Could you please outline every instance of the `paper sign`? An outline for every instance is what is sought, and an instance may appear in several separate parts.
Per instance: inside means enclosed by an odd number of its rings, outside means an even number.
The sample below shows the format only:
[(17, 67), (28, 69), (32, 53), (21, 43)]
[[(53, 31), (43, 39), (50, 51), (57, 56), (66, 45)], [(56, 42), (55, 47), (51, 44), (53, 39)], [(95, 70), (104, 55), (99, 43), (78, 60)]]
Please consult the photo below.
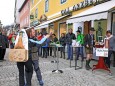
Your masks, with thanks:
[(108, 57), (108, 48), (96, 48), (96, 56), (107, 57)]

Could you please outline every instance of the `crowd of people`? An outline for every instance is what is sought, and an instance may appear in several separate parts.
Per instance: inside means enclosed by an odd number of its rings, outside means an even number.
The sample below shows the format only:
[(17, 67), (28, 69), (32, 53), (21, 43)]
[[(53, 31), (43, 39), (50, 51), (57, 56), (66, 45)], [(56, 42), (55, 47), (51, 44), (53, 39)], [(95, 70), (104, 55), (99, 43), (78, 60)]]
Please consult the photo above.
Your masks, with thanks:
[[(31, 28), (26, 30), (27, 35), (29, 40), (28, 44), (29, 50), (29, 57), (28, 61), (24, 62), (17, 62), (17, 66), (19, 71), (19, 86), (31, 86), (31, 82), (33, 71), (33, 67), (34, 69), (40, 86), (43, 86), (44, 84), (41, 73), (39, 65), (39, 57), (44, 58), (48, 58), (48, 56), (56, 57), (56, 53), (57, 49), (56, 47), (53, 47), (49, 44), (54, 43), (59, 43), (64, 47), (62, 47), (58, 49), (60, 52), (60, 58), (66, 59), (69, 60), (73, 60), (73, 53), (72, 40), (75, 40), (78, 44), (79, 42), (80, 47), (75, 47), (76, 49), (75, 54), (76, 52), (76, 59), (74, 60), (79, 60), (79, 56), (81, 56), (81, 61), (83, 62), (85, 58), (84, 57), (84, 53), (83, 51), (85, 47), (86, 57), (86, 63), (85, 67), (87, 71), (88, 70), (92, 69), (90, 65), (90, 63), (93, 57), (93, 47), (95, 47), (95, 38), (94, 33), (95, 29), (94, 28), (90, 28), (89, 33), (85, 35), (79, 30), (76, 31), (77, 37), (70, 28), (67, 34), (63, 33), (62, 33), (60, 38), (58, 39), (55, 34), (42, 33), (42, 32), (36, 34), (36, 33), (33, 27)], [(4, 61), (4, 57), (6, 50), (6, 48), (9, 48), (9, 45), (11, 49), (13, 49), (15, 45), (16, 36), (15, 32), (13, 32), (8, 36), (6, 36), (4, 31), (0, 32), (0, 60), (1, 62)], [(108, 46), (109, 51), (108, 52), (108, 58), (105, 58), (105, 62), (108, 67), (109, 69), (110, 67), (110, 63), (111, 63), (110, 59), (112, 54), (114, 55), (114, 67), (115, 65), (115, 44), (114, 46), (115, 40), (115, 36), (112, 35), (111, 31), (107, 31), (106, 33), (106, 37), (108, 40), (109, 41)], [(65, 48), (67, 45), (67, 59), (66, 57)], [(25, 80), (24, 76), (25, 78), (26, 76), (26, 82)]]

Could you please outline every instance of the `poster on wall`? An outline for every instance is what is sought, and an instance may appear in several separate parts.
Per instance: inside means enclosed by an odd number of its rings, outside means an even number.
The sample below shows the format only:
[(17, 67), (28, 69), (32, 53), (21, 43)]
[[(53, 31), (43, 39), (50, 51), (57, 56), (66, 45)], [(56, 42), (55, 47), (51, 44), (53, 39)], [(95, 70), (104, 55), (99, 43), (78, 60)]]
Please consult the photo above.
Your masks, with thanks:
[(106, 34), (107, 26), (107, 20), (97, 20), (99, 21), (94, 21), (94, 27), (96, 31), (95, 32), (96, 41), (99, 42), (103, 40), (102, 38), (104, 38)]

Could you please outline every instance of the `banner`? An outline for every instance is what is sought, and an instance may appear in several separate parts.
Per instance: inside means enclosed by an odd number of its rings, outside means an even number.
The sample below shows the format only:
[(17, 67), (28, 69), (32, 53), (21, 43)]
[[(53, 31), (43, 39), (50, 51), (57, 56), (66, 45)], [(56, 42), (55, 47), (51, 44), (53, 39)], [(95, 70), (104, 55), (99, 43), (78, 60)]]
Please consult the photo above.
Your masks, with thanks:
[(96, 56), (104, 57), (108, 57), (108, 48), (96, 48)]

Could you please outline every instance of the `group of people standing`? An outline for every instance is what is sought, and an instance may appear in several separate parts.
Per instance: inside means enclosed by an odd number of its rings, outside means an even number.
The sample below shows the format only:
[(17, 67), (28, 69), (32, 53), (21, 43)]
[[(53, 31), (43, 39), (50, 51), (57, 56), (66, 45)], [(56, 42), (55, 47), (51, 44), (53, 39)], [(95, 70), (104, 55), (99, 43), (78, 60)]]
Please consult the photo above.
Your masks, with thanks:
[[(61, 57), (59, 58), (64, 58), (65, 60), (65, 48), (67, 45), (67, 60), (73, 60), (73, 51), (72, 40), (76, 40), (80, 45), (80, 47), (76, 47), (76, 60), (78, 60), (80, 55), (81, 55), (81, 60), (84, 61), (84, 55), (83, 48), (85, 48), (86, 56), (86, 63), (85, 67), (87, 71), (88, 70), (93, 69), (90, 67), (90, 63), (93, 57), (93, 47), (95, 47), (95, 40), (94, 33), (95, 29), (94, 28), (90, 28), (89, 33), (85, 35), (84, 36), (80, 30), (77, 30), (76, 32), (77, 36), (76, 37), (72, 30), (73, 29), (69, 29), (69, 32), (67, 34), (63, 33), (62, 34), (58, 41), (58, 39), (55, 34), (51, 34), (45, 33), (46, 34), (39, 33), (39, 34), (37, 37), (34, 29), (33, 27), (31, 28), (26, 30), (27, 35), (29, 40), (28, 43), (29, 51), (28, 49), (29, 56), (28, 54), (29, 58), (28, 61), (24, 62), (17, 62), (17, 66), (19, 71), (19, 86), (31, 86), (31, 81), (33, 73), (33, 67), (34, 69), (40, 86), (43, 86), (44, 84), (39, 66), (39, 57), (47, 58), (47, 56), (52, 56), (52, 50), (54, 53), (54, 57), (56, 57), (56, 52), (57, 48), (51, 47), (50, 48), (50, 43), (55, 42), (53, 43), (59, 42), (63, 47), (59, 48)], [(0, 60), (4, 60), (4, 58), (3, 58), (5, 54), (6, 49), (10, 43), (10, 48), (14, 48), (15, 44), (16, 36), (14, 33), (10, 34), (8, 37), (4, 35), (4, 32), (0, 33)], [(105, 62), (110, 69), (110, 58), (113, 52), (114, 56), (114, 61), (115, 59), (115, 48), (114, 41), (115, 43), (115, 38), (110, 31), (107, 31), (106, 33), (106, 37), (109, 41), (108, 45), (109, 53), (108, 58), (105, 58)], [(115, 67), (115, 62), (114, 65)], [(43, 55), (41, 54), (43, 53)], [(43, 49), (43, 52), (42, 51)]]

